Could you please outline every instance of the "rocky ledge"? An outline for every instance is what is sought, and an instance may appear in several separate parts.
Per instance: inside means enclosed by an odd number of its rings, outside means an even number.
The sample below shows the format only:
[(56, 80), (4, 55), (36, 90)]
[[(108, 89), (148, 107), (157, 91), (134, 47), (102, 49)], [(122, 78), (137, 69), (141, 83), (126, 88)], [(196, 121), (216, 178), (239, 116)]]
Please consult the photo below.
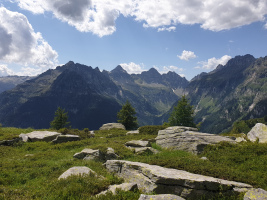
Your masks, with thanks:
[(231, 195), (236, 192), (243, 192), (247, 191), (253, 187), (247, 184), (231, 181), (195, 174), (180, 170), (166, 168), (154, 165), (151, 165), (143, 163), (127, 161), (119, 160), (108, 160), (105, 164), (108, 171), (113, 173), (117, 173), (117, 175), (125, 179), (126, 182), (133, 183), (137, 183), (138, 187), (141, 191), (147, 193), (166, 194), (174, 194), (187, 199), (197, 199), (201, 196), (209, 197), (213, 197), (219, 193), (223, 193), (226, 195)]

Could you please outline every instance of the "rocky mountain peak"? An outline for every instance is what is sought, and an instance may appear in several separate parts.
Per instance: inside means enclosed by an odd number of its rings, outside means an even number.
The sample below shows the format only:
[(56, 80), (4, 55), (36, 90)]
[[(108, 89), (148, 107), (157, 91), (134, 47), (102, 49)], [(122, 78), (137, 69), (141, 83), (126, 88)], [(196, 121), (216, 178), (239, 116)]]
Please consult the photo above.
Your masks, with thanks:
[(116, 74), (114, 73), (118, 74), (116, 73), (121, 73), (128, 74), (127, 71), (122, 68), (121, 65), (118, 65), (116, 68), (111, 71), (111, 73)]

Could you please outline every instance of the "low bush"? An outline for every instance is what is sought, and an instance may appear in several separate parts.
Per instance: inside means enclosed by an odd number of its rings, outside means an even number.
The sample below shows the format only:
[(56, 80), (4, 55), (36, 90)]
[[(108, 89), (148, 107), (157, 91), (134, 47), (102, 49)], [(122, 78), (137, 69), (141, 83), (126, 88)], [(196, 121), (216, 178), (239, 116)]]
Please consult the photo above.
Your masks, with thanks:
[(167, 128), (168, 127), (170, 126), (168, 125), (150, 125), (148, 126), (144, 126), (139, 128), (139, 133), (142, 134), (157, 135), (159, 130), (163, 130)]

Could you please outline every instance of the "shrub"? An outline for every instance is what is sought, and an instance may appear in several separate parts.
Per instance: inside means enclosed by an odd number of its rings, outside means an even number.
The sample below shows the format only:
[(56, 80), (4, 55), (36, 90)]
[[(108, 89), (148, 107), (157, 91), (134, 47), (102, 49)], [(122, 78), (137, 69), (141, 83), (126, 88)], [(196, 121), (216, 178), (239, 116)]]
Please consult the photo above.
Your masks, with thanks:
[(139, 133), (142, 134), (157, 135), (159, 130), (163, 130), (167, 128), (168, 127), (170, 126), (167, 124), (163, 125), (154, 125), (144, 126), (139, 128)]

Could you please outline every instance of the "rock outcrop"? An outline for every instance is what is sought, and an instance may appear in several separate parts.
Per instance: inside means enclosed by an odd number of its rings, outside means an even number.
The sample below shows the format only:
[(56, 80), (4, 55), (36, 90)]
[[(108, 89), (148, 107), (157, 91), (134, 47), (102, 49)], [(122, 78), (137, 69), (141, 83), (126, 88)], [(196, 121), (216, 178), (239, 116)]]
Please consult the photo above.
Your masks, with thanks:
[(252, 189), (245, 193), (244, 198), (244, 200), (267, 200), (267, 191), (264, 190), (260, 188), (256, 189)]
[(106, 152), (103, 152), (98, 149), (97, 150), (91, 149), (85, 149), (78, 153), (75, 153), (73, 157), (78, 159), (89, 160), (98, 160), (103, 161), (115, 159), (118, 159), (119, 157), (115, 152), (113, 148), (108, 147)]
[(81, 138), (77, 135), (59, 135), (57, 138), (52, 141), (54, 144), (61, 143), (69, 142), (74, 141), (79, 141)]
[(167, 148), (171, 148), (175, 150), (181, 150), (191, 152), (197, 154), (203, 152), (205, 146), (209, 145), (210, 144), (216, 144), (220, 142), (226, 142), (235, 143), (235, 141), (229, 138), (217, 135), (197, 132), (196, 128), (177, 126), (173, 126), (175, 127), (169, 127), (165, 129), (158, 132), (158, 136), (156, 138), (156, 144), (161, 146), (162, 147)]
[(185, 199), (180, 197), (176, 195), (167, 194), (155, 195), (147, 195), (141, 194), (139, 199), (137, 200), (185, 200)]
[(77, 167), (73, 167), (64, 172), (58, 179), (58, 180), (63, 179), (65, 179), (69, 177), (70, 176), (76, 175), (77, 176), (88, 175), (92, 173), (93, 174), (97, 174), (94, 171), (87, 167), (83, 166), (75, 166)]
[(267, 143), (267, 127), (266, 125), (261, 123), (257, 123), (251, 130), (247, 135), (247, 136), (250, 141), (255, 142), (258, 140), (259, 140), (259, 143)]
[(31, 141), (31, 142), (42, 141), (50, 142), (57, 138), (57, 137), (62, 134), (57, 132), (43, 131), (33, 131), (33, 132), (25, 134), (20, 134), (19, 138), (20, 136), (24, 142)]
[(125, 126), (123, 124), (119, 123), (106, 123), (108, 124), (104, 124), (98, 129), (101, 130), (109, 130), (114, 128), (118, 129), (122, 129), (125, 130)]
[(127, 161), (119, 160), (109, 160), (104, 164), (109, 172), (116, 173), (121, 177), (125, 179), (126, 182), (137, 183), (140, 190), (146, 193), (154, 192), (157, 194), (174, 194), (182, 197), (187, 199), (188, 198), (192, 199), (193, 198), (198, 199), (202, 196), (209, 196), (214, 197), (214, 195), (221, 193), (230, 195), (236, 192), (245, 191), (253, 187), (247, 184), (231, 181), (224, 180), (216, 178), (200, 175), (195, 174), (180, 170), (164, 168), (159, 166), (136, 162)]

